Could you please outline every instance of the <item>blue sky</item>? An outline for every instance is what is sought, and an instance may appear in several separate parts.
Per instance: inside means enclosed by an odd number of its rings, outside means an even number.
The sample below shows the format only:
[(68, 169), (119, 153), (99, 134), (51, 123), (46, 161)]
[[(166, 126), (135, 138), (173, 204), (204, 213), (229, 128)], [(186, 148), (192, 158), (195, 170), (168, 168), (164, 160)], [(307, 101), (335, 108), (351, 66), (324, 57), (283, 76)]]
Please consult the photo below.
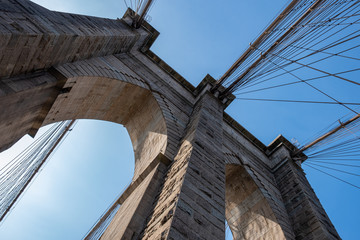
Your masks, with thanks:
[[(101, 214), (131, 180), (134, 165), (132, 145), (126, 131), (122, 126), (111, 123), (87, 120), (79, 122), (56, 154), (48, 163), (0, 227), (0, 239), (10, 240), (25, 239), (78, 239), (82, 237)], [(189, 1), (171, 0), (173, 1), (157, 0), (150, 14), (152, 19), (150, 23), (161, 33), (152, 50), (195, 86), (209, 73), (215, 78), (219, 78), (249, 45), (288, 1), (250, 0), (209, 1), (203, 0)], [(336, 106), (317, 106), (293, 105), (243, 101), (237, 100), (227, 110), (236, 120), (267, 145), (280, 133), (289, 139), (296, 138), (300, 143), (348, 112)], [(360, 234), (358, 217), (360, 213), (358, 202), (360, 191), (309, 169), (305, 168), (308, 177), (326, 211), (343, 239), (357, 239)], [(126, 10), (122, 0), (64, 0), (60, 1), (50, 0), (36, 0), (39, 4), (53, 10), (69, 12), (109, 18), (119, 18)], [(311, 93), (292, 88), (273, 93), (286, 100), (295, 96), (318, 97)], [(0, 156), (2, 158), (9, 158), (9, 151)], [(23, 142), (31, 141), (30, 137), (25, 136)], [(256, 96), (265, 98), (263, 92)]]

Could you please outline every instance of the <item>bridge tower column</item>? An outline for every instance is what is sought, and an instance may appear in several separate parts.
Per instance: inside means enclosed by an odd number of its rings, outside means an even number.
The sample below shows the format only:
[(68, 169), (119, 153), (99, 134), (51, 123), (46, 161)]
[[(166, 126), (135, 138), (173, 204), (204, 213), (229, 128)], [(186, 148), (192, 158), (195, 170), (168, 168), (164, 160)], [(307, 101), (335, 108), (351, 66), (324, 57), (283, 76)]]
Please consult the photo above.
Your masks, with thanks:
[(166, 239), (170, 240), (193, 239), (205, 239), (209, 240), (216, 239), (225, 239), (225, 164), (223, 160), (222, 153), (223, 127), (222, 129), (223, 109), (223, 105), (209, 92), (205, 92), (198, 100), (195, 105), (177, 154), (167, 173), (163, 187), (159, 195), (152, 214), (147, 224), (142, 239)]
[(305, 173), (301, 167), (300, 162), (296, 162), (292, 157), (295, 149), (291, 149), (292, 145), (284, 137), (280, 136), (275, 140), (270, 148), (273, 148), (270, 156), (273, 166), (273, 173), (280, 191), (294, 231), (296, 239), (341, 239), (322, 206), (306, 177)]

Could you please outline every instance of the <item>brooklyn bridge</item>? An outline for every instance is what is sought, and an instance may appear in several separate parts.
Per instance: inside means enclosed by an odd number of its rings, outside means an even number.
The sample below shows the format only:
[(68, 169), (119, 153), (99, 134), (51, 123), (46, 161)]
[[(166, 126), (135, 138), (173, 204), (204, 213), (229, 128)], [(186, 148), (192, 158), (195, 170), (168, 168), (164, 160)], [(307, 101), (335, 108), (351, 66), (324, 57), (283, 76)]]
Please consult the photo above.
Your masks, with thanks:
[[(94, 212), (95, 219), (88, 220), (81, 236), (72, 235), (65, 238), (104, 239), (335, 239), (354, 237), (356, 221), (349, 216), (343, 221), (334, 221), (333, 212), (341, 212), (356, 216), (359, 211), (356, 200), (359, 195), (359, 106), (359, 43), (360, 0), (294, 0), (287, 3), (237, 3), (230, 7), (223, 3), (164, 3), (160, 1), (124, 1), (124, 15), (119, 18), (98, 12), (103, 17), (92, 17), (93, 13), (66, 13), (69, 9), (56, 9), (26, 0), (0, 0), (0, 149), (3, 153), (0, 165), (0, 235), (4, 239), (40, 239), (27, 231), (11, 232), (11, 228), (22, 224), (15, 214), (26, 211), (21, 204), (51, 163), (60, 154), (60, 162), (73, 155), (83, 164), (72, 170), (70, 165), (54, 171), (62, 173), (64, 181), (69, 181), (69, 172), (74, 171), (81, 178), (83, 169), (89, 168), (87, 158), (96, 158), (99, 169), (104, 168), (102, 175), (82, 180), (89, 185), (72, 194), (85, 195), (83, 209)], [(107, 167), (107, 152), (90, 157), (91, 147), (79, 154), (81, 145), (99, 140), (102, 133), (76, 141), (71, 139), (87, 124), (92, 127), (82, 131), (95, 133), (100, 123), (91, 124), (85, 119), (106, 121), (113, 126), (122, 125), (127, 132), (131, 153), (125, 157), (122, 151), (117, 151), (117, 167)], [(115, 143), (126, 146), (118, 137), (108, 140), (109, 132), (97, 147), (104, 150)], [(94, 186), (111, 175), (112, 179), (99, 188), (109, 188), (113, 193), (103, 198)], [(116, 182), (122, 170), (132, 178), (126, 186)], [(326, 199), (336, 199), (338, 206), (328, 216)], [(60, 207), (57, 212), (68, 211), (68, 222), (77, 215), (86, 214)], [(89, 196), (96, 196), (102, 207), (88, 205)], [(135, 166), (122, 169), (130, 159)], [(80, 222), (73, 222), (71, 227), (80, 229)], [(111, 5), (111, 1), (100, 3), (102, 7)], [(78, 187), (79, 179), (68, 183)], [(176, 16), (177, 11), (185, 16), (181, 19)], [(327, 192), (326, 198), (315, 193)], [(73, 147), (66, 151), (65, 144)], [(47, 231), (38, 227), (37, 232)], [(12, 150), (17, 156), (9, 156)]]

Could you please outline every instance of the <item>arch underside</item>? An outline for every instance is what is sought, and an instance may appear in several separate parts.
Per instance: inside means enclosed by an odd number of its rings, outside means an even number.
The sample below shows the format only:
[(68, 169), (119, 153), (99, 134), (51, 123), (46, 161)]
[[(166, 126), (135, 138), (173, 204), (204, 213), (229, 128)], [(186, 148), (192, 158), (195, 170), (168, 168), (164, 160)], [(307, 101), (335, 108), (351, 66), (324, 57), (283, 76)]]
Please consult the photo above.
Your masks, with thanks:
[(71, 119), (95, 119), (108, 121), (118, 123), (124, 125), (128, 132), (134, 149), (135, 159), (135, 167), (134, 180), (138, 176), (159, 153), (164, 153), (166, 149), (167, 137), (167, 131), (162, 112), (152, 94), (149, 90), (124, 82), (114, 79), (110, 79), (102, 77), (75, 77), (67, 80), (73, 84), (69, 94), (65, 94), (59, 95), (44, 121), (44, 125), (55, 122)]
[[(102, 76), (73, 76), (67, 77), (63, 86), (59, 89), (59, 83), (51, 74), (45, 74), (31, 78), (35, 83), (32, 87), (25, 75), (18, 85), (28, 83), (28, 89), (21, 89), (17, 92), (0, 95), (0, 107), (6, 110), (1, 113), (1, 133), (4, 137), (0, 142), (0, 146), (4, 149), (11, 145), (24, 135), (36, 131), (40, 126), (34, 128), (34, 124), (44, 126), (55, 122), (73, 119), (94, 119), (115, 122), (125, 126), (132, 141), (135, 157), (135, 168), (134, 179), (136, 179), (147, 166), (160, 153), (165, 154), (167, 145), (167, 127), (163, 112), (153, 94), (144, 83), (136, 84), (135, 80), (124, 74), (119, 79)], [(51, 79), (37, 85), (40, 79)], [(126, 80), (133, 80), (132, 83)]]
[(225, 203), (226, 209), (225, 213), (228, 224), (235, 240), (239, 240), (276, 239), (286, 239), (280, 225), (260, 187), (259, 188), (245, 167), (238, 164), (226, 164), (226, 201)]

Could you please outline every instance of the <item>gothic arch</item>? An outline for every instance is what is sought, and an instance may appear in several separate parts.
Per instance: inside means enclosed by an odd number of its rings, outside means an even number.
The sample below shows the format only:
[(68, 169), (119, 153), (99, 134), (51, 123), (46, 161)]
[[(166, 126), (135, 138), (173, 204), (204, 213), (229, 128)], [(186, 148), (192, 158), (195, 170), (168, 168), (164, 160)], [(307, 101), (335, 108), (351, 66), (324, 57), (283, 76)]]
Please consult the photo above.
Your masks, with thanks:
[[(279, 225), (272, 208), (262, 190), (261, 186), (258, 186), (250, 169), (248, 166), (242, 164), (240, 158), (239, 158), (232, 154), (226, 154), (227, 158), (226, 173), (225, 205), (225, 216), (232, 233), (234, 240), (267, 239), (286, 239), (281, 226)], [(235, 163), (237, 158), (238, 163)]]
[[(87, 60), (79, 61), (72, 63), (68, 63), (57, 67), (57, 70), (68, 79), (64, 87), (65, 89), (72, 88), (76, 78), (88, 77), (95, 77), (111, 79), (132, 85), (139, 87), (148, 93), (148, 95), (152, 97), (157, 108), (160, 112), (166, 126), (167, 144), (165, 150), (161, 152), (168, 158), (172, 159), (176, 153), (175, 149), (178, 144), (179, 138), (173, 136), (180, 136), (181, 131), (178, 126), (177, 119), (172, 112), (168, 102), (169, 101), (163, 93), (152, 89), (151, 81), (142, 78), (122, 62), (118, 57), (122, 55), (108, 55), (110, 56), (92, 58)], [(145, 104), (138, 104), (138, 108)], [(127, 99), (134, 102), (135, 102), (135, 99)], [(130, 89), (129, 96), (132, 93)], [(123, 94), (127, 94), (125, 90)]]
[(44, 125), (69, 119), (92, 119), (103, 120), (122, 124), (127, 130), (133, 146), (135, 157), (135, 164), (134, 181), (155, 157), (160, 153), (164, 154), (166, 150), (167, 140), (167, 130), (165, 121), (161, 110), (157, 102), (150, 91), (132, 84), (104, 77), (76, 77), (67, 79), (73, 84), (69, 93), (59, 95), (44, 121)]
[[(24, 135), (30, 132), (36, 121), (42, 120), (37, 128), (56, 122), (71, 119), (90, 119), (103, 120), (118, 123), (125, 126), (130, 136), (133, 145), (135, 157), (135, 166), (134, 181), (156, 157), (160, 153), (167, 155), (168, 141), (167, 137), (168, 131), (165, 116), (163, 104), (158, 102), (160, 98), (158, 93), (153, 93), (147, 86), (145, 82), (126, 73), (117, 71), (109, 67), (103, 71), (99, 72), (101, 62), (97, 58), (98, 64), (92, 64), (88, 61), (80, 61), (72, 64), (68, 64), (58, 67), (56, 71), (66, 78), (60, 92), (58, 92), (59, 85), (54, 80), (50, 80), (40, 85), (34, 84), (32, 87), (31, 82), (37, 83), (39, 78), (54, 78), (48, 74), (28, 78), (24, 77), (23, 81), (29, 82), (27, 89), (21, 89), (17, 92), (12, 92), (0, 97), (6, 111), (1, 113), (2, 126), (1, 131), (10, 138), (0, 141), (0, 147), (11, 145)], [(50, 106), (48, 98), (53, 98)], [(56, 92), (55, 97), (50, 96)], [(93, 71), (97, 67), (97, 73)], [(18, 83), (23, 85), (22, 80)], [(12, 135), (7, 133), (16, 132)], [(16, 124), (21, 125), (20, 129)]]

